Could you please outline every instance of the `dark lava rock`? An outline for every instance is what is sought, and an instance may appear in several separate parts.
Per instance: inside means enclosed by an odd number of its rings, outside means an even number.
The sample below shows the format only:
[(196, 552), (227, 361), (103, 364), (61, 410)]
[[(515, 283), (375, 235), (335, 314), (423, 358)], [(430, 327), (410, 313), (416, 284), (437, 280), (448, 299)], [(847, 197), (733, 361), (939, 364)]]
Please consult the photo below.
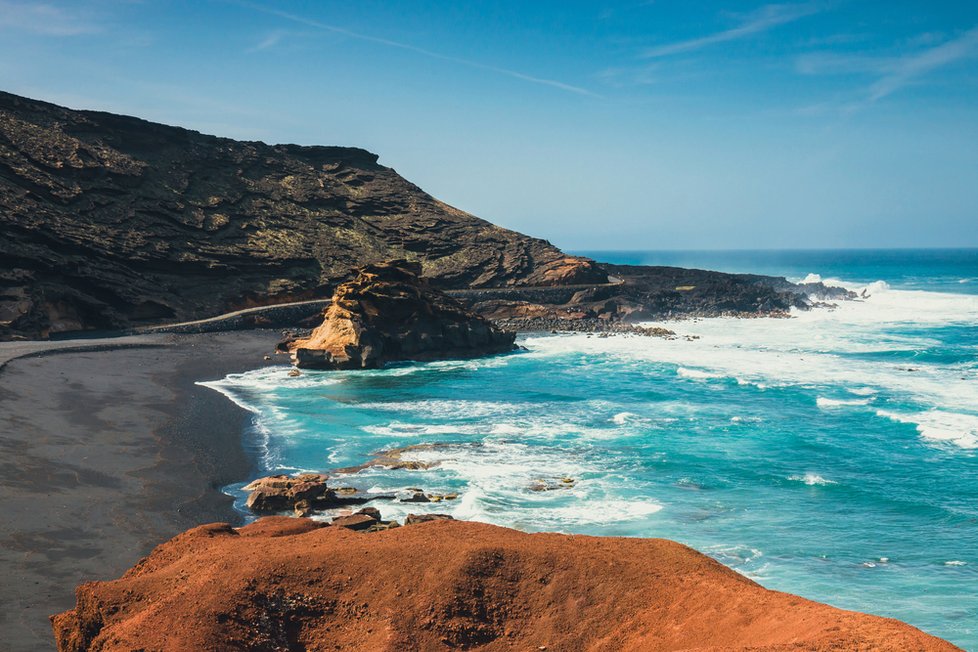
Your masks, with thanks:
[(378, 523), (378, 519), (366, 514), (351, 514), (351, 515), (335, 517), (332, 521), (330, 525), (347, 528), (353, 530), (366, 530)]
[(381, 521), (381, 513), (379, 509), (372, 507), (367, 507), (359, 510), (354, 514), (362, 515), (366, 515), (372, 518), (377, 521)]
[(399, 260), (361, 267), (355, 279), (339, 286), (325, 314), (325, 321), (308, 338), (293, 341), (289, 345), (296, 367), (324, 369), (378, 368), (390, 361), (466, 357), (505, 352), (515, 349), (515, 333), (500, 330), (485, 318), (467, 309), (420, 278), (421, 264)]
[(358, 266), (396, 258), (417, 259), (430, 282), (442, 288), (461, 288), (606, 282), (606, 272), (589, 260), (564, 254), (547, 242), (501, 228), (442, 203), (380, 163), (376, 155), (358, 148), (282, 145), (237, 141), (109, 113), (75, 110), (0, 92), (0, 339), (90, 329), (106, 329), (198, 319), (246, 307), (325, 297)]
[(455, 520), (452, 516), (445, 514), (430, 513), (432, 514), (409, 514), (406, 518), (404, 524), (405, 526), (440, 520)]
[(242, 489), (250, 492), (245, 506), (256, 513), (271, 513), (292, 510), (301, 515), (308, 514), (314, 506), (333, 503), (336, 497), (326, 485), (327, 476), (323, 474), (309, 474), (296, 476), (278, 475), (256, 479)]

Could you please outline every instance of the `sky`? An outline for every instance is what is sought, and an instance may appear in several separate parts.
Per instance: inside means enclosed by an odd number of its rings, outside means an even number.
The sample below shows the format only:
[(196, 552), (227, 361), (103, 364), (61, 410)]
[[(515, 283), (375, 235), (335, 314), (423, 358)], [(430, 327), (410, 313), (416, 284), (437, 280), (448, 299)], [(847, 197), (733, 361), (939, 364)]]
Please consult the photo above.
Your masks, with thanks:
[(773, 4), (741, 1), (639, 0), (468, 2), (413, 0), (374, 1), (170, 0), (0, 0), (0, 89), (77, 108), (107, 110), (240, 139), (363, 147), (380, 155), (380, 160), (443, 201), (501, 225), (550, 240), (565, 249), (719, 249), (978, 246), (978, 2), (832, 0)]

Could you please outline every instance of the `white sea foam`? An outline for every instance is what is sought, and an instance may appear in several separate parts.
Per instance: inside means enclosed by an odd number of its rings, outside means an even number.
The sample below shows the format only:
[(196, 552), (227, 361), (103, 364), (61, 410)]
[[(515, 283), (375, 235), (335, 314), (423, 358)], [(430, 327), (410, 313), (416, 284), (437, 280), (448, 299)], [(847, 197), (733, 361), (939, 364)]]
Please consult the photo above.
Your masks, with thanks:
[(714, 545), (704, 547), (703, 551), (707, 554), (721, 562), (740, 571), (748, 570), (744, 568), (763, 557), (763, 552), (759, 549), (744, 545)]
[(630, 421), (633, 421), (638, 415), (631, 412), (621, 412), (614, 415), (611, 420), (618, 425), (624, 425)]
[(366, 402), (345, 404), (345, 407), (367, 410), (402, 412), (433, 418), (452, 418), (461, 415), (473, 418), (483, 418), (501, 416), (521, 411), (521, 406), (515, 403), (469, 400), (422, 400), (418, 401)]
[(793, 475), (788, 477), (788, 480), (800, 482), (810, 486), (824, 486), (834, 484), (836, 484), (836, 482), (825, 478), (818, 474), (809, 472), (801, 475)]
[(828, 409), (846, 406), (858, 406), (867, 405), (871, 400), (867, 398), (863, 399), (833, 399), (819, 396), (816, 400), (816, 403), (819, 408)]
[[(430, 503), (388, 503), (383, 508), (386, 518), (402, 518), (408, 514), (428, 511), (446, 513), (458, 518), (521, 527), (527, 529), (569, 529), (621, 524), (646, 518), (663, 508), (650, 496), (624, 496), (619, 494), (620, 478), (608, 475), (606, 469), (614, 465), (606, 455), (592, 453), (585, 448), (562, 448), (489, 438), (473, 443), (460, 443), (406, 452), (402, 458), (438, 464), (430, 470), (422, 472), (371, 469), (357, 475), (374, 483), (370, 491), (380, 493), (410, 486), (422, 486), (429, 491), (444, 492), (443, 486), (458, 487), (461, 482), (458, 500)], [(544, 491), (532, 491), (531, 487), (538, 481), (560, 485), (562, 477), (575, 480), (568, 487)]]
[(958, 413), (935, 409), (924, 412), (910, 414), (900, 413), (884, 410), (878, 410), (877, 415), (902, 423), (914, 424), (922, 437), (933, 441), (950, 443), (962, 448), (971, 449), (978, 448), (978, 415)]
[(697, 369), (683, 367), (679, 367), (676, 371), (678, 376), (686, 378), (704, 380), (706, 379), (719, 378), (723, 376), (723, 374)]
[(821, 283), (822, 279), (821, 275), (813, 273), (808, 273), (799, 283), (808, 284)]
[[(863, 286), (849, 284), (850, 289), (872, 288), (872, 296), (866, 300), (840, 301), (837, 310), (794, 311), (792, 319), (702, 319), (697, 321), (646, 324), (666, 326), (683, 335), (698, 335), (701, 339), (627, 338), (588, 338), (582, 334), (557, 337), (531, 335), (522, 340), (532, 357), (546, 357), (584, 354), (595, 359), (610, 358), (617, 364), (637, 369), (652, 363), (674, 365), (678, 375), (704, 381), (724, 377), (735, 378), (741, 385), (752, 385), (762, 389), (781, 386), (851, 388), (846, 391), (863, 399), (881, 392), (909, 402), (967, 416), (975, 412), (975, 368), (923, 362), (908, 363), (869, 355), (925, 349), (935, 345), (926, 328), (951, 324), (973, 324), (978, 322), (978, 295), (885, 289), (880, 283)], [(974, 446), (975, 429), (964, 420), (958, 420), (941, 438), (968, 447)], [(920, 434), (930, 439), (937, 433), (929, 431)], [(846, 400), (836, 396), (822, 396), (830, 400)]]
[(951, 560), (943, 562), (945, 566), (958, 567), (967, 565), (967, 562), (959, 560)]

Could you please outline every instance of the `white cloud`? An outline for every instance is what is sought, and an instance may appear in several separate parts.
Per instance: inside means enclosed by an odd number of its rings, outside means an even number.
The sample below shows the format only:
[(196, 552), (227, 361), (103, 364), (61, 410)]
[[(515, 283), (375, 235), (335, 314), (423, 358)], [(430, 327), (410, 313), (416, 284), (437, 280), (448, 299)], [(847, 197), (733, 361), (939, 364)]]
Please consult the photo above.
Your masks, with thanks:
[(662, 45), (646, 49), (641, 55), (646, 58), (663, 57), (702, 49), (720, 43), (737, 40), (766, 31), (778, 26), (795, 21), (819, 11), (818, 7), (812, 3), (803, 4), (768, 4), (745, 16), (740, 24), (730, 29), (701, 37)]

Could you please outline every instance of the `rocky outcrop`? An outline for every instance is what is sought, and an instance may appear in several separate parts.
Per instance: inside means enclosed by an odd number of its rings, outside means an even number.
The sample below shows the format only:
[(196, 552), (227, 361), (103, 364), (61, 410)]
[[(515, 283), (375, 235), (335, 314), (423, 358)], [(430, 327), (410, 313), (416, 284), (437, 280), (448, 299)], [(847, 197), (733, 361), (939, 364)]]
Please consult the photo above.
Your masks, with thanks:
[(471, 308), (510, 329), (604, 332), (629, 332), (624, 326), (630, 322), (698, 317), (731, 317), (788, 316), (790, 310), (814, 308), (822, 302), (855, 299), (855, 293), (838, 287), (827, 286), (822, 283), (794, 284), (783, 278), (748, 274), (733, 274), (687, 268), (613, 265), (603, 264), (613, 282), (585, 287), (472, 289), (453, 293)]
[[(842, 610), (765, 588), (683, 545), (659, 539), (613, 538), (523, 533), (486, 524), (412, 516), (410, 526), (365, 533), (303, 519), (269, 517), (237, 530), (224, 523), (197, 527), (160, 546), (117, 581), (86, 583), (77, 589), (77, 607), (51, 619), (60, 652), (155, 650), (323, 650), (378, 651), (471, 649), (476, 650), (802, 650), (951, 651), (954, 646), (897, 621)], [(370, 531), (372, 515), (362, 513), (348, 523)]]
[(193, 320), (258, 305), (324, 297), (357, 266), (401, 257), (418, 261), (430, 282), (442, 288), (458, 288), (605, 282), (606, 274), (590, 260), (564, 254), (547, 242), (501, 228), (438, 201), (379, 162), (377, 155), (357, 148), (281, 145), (236, 141), (108, 113), (75, 110), (0, 92), (0, 337), (43, 337), (58, 332)]
[(325, 369), (349, 369), (378, 368), (390, 361), (469, 357), (514, 350), (515, 333), (499, 330), (490, 322), (429, 285), (419, 277), (422, 268), (418, 263), (400, 260), (361, 267), (354, 280), (339, 285), (325, 314), (325, 320), (309, 337), (288, 343), (295, 365), (302, 368)]
[(245, 507), (257, 513), (274, 513), (292, 509), (303, 516), (314, 508), (329, 506), (335, 503), (337, 494), (327, 486), (328, 475), (313, 473), (305, 473), (297, 476), (277, 475), (259, 478), (246, 485), (243, 490), (249, 492)]

